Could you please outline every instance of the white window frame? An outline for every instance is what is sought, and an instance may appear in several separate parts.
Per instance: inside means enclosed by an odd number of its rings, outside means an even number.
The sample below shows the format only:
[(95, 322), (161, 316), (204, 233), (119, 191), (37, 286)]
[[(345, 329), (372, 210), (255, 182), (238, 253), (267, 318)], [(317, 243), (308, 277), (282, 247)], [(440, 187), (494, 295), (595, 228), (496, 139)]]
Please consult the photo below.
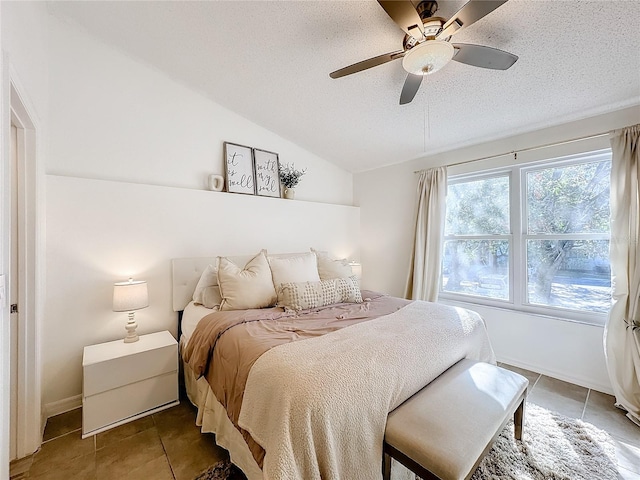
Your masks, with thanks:
[(528, 240), (543, 239), (610, 240), (610, 233), (568, 234), (547, 235), (543, 234), (529, 234), (527, 230), (526, 175), (533, 171), (556, 167), (563, 167), (579, 164), (611, 160), (611, 149), (604, 149), (596, 151), (513, 165), (507, 168), (491, 169), (448, 177), (449, 185), (492, 178), (508, 176), (510, 189), (510, 235), (444, 235), (444, 241), (457, 240), (498, 240), (509, 239), (509, 299), (500, 299), (463, 293), (443, 291), (441, 273), (439, 297), (445, 300), (469, 303), (512, 310), (564, 320), (601, 326), (606, 322), (607, 313), (601, 313), (571, 310), (562, 307), (533, 304), (527, 302), (527, 251), (526, 246)]
[[(512, 252), (514, 237), (512, 202), (513, 198), (510, 198), (509, 210), (510, 220), (509, 234), (484, 234), (462, 235), (444, 235), (444, 242), (460, 240), (487, 240), (491, 241), (498, 240), (507, 240), (509, 244), (509, 299), (502, 299), (473, 295), (468, 293), (443, 291), (442, 278), (442, 273), (440, 279), (439, 297), (448, 298), (475, 303), (477, 299), (482, 300), (490, 300), (488, 304), (496, 306), (502, 306), (513, 304), (513, 272)], [(510, 192), (512, 192), (512, 186), (513, 180), (512, 169), (503, 169), (493, 170), (470, 174), (460, 175), (448, 178), (448, 185), (506, 177), (508, 180)]]

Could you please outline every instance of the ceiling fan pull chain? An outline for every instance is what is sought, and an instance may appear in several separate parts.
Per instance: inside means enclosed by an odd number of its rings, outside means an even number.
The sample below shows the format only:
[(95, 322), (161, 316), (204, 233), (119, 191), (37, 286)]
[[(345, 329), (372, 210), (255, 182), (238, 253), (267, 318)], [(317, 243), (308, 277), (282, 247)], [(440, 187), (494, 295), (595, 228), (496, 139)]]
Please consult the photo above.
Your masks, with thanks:
[(430, 97), (426, 92), (426, 88), (425, 90), (426, 101), (427, 117), (427, 138), (430, 142), (431, 139), (430, 122)]
[(427, 150), (427, 140), (431, 140), (430, 125), (430, 110), (429, 97), (427, 93), (427, 88), (426, 85), (423, 89), (423, 98), (424, 96), (423, 105), (423, 151), (426, 152)]
[[(423, 102), (423, 152), (427, 152), (427, 115), (426, 104), (427, 103)], [(427, 90), (425, 89), (424, 88), (423, 92)]]

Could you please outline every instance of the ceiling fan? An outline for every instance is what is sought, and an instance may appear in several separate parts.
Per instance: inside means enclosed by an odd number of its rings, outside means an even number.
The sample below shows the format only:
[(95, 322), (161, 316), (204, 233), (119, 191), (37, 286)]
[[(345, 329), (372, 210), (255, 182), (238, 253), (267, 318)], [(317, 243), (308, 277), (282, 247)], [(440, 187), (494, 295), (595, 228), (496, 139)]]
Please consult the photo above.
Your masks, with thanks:
[(403, 43), (403, 49), (371, 58), (332, 72), (330, 77), (335, 79), (377, 66), (401, 58), (403, 67), (408, 73), (400, 98), (400, 105), (408, 104), (413, 100), (425, 76), (436, 72), (452, 60), (473, 66), (491, 69), (505, 70), (511, 67), (518, 59), (516, 55), (497, 49), (485, 46), (472, 44), (449, 43), (452, 36), (490, 13), (508, 0), (470, 0), (448, 20), (434, 16), (438, 8), (437, 1), (423, 0), (415, 8), (410, 0), (378, 0), (378, 2), (395, 23), (406, 33)]

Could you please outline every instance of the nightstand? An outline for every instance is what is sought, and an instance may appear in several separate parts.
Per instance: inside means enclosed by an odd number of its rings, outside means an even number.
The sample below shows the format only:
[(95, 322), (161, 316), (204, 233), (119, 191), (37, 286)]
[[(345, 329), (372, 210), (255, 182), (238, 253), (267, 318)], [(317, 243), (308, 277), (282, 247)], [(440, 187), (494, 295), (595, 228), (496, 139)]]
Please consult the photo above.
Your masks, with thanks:
[(125, 343), (121, 340), (85, 347), (83, 358), (83, 406), (82, 439), (114, 427), (179, 404), (178, 395), (178, 346), (176, 341), (168, 331), (139, 336), (139, 342)]

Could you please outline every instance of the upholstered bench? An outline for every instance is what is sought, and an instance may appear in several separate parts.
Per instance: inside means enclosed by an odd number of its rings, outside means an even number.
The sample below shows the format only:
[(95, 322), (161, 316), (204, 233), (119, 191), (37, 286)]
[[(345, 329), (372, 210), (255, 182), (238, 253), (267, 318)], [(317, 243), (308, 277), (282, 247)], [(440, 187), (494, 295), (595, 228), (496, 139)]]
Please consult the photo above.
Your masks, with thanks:
[(490, 364), (463, 359), (449, 369), (389, 414), (385, 431), (383, 471), (385, 480), (390, 479), (391, 457), (397, 460), (423, 479), (458, 480), (470, 478), (512, 415), (515, 423), (515, 437), (521, 441), (522, 436), (524, 409), (528, 380), (521, 375)]

